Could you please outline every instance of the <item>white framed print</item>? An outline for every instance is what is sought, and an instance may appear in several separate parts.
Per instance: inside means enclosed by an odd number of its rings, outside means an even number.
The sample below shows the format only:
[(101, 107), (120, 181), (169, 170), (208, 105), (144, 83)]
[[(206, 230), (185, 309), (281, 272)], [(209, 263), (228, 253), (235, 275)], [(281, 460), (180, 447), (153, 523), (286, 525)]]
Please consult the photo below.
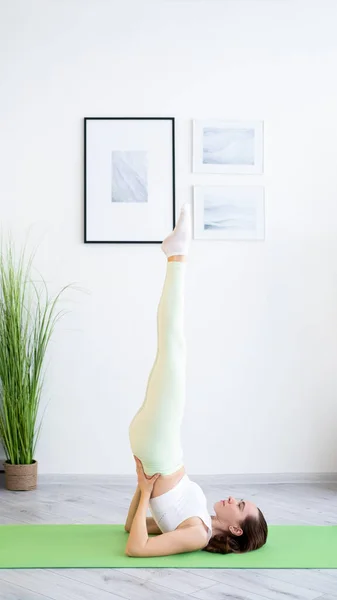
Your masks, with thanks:
[(194, 239), (217, 240), (265, 240), (265, 213), (264, 188), (260, 186), (194, 186)]
[(246, 174), (262, 174), (263, 170), (263, 121), (229, 121), (213, 119), (209, 120), (193, 120), (193, 171), (201, 173)]
[(92, 117), (84, 119), (84, 243), (160, 243), (175, 226), (175, 171), (174, 118), (168, 117)]

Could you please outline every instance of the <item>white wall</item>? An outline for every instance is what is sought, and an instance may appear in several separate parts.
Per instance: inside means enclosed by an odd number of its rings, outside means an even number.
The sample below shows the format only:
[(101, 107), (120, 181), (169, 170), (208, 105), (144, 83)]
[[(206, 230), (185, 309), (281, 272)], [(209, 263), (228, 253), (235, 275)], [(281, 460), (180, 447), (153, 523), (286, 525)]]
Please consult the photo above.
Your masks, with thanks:
[[(41, 243), (36, 263), (53, 290), (74, 280), (91, 294), (68, 292), (66, 305), (73, 311), (59, 325), (51, 348), (43, 404), (49, 403), (37, 454), (41, 473), (130, 473), (135, 471), (127, 437), (128, 424), (143, 398), (146, 380), (155, 352), (155, 312), (166, 264), (157, 245), (84, 245), (82, 240), (83, 156), (82, 122), (83, 116), (176, 116), (177, 205), (191, 197), (191, 184), (209, 182), (208, 176), (191, 174), (191, 118), (263, 119), (265, 123), (265, 175), (252, 181), (266, 184), (266, 242), (193, 242), (188, 275), (186, 307), (186, 330), (189, 348), (187, 413), (183, 431), (187, 466), (191, 473), (337, 472), (337, 83), (337, 3), (333, 0), (228, 0), (187, 1), (41, 0), (0, 0), (0, 83), (0, 212), (3, 231), (12, 226), (19, 243), (31, 229), (31, 243)], [(212, 176), (212, 182), (251, 183), (252, 178)]]

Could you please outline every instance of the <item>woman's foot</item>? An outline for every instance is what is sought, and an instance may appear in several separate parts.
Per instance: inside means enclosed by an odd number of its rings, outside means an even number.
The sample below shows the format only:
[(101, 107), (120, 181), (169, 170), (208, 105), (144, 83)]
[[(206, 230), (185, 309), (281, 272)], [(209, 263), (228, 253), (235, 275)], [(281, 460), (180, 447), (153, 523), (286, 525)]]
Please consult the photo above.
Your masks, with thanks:
[(187, 203), (182, 207), (178, 221), (173, 232), (169, 234), (162, 243), (162, 249), (168, 258), (175, 256), (187, 256), (192, 235), (191, 218), (191, 205)]

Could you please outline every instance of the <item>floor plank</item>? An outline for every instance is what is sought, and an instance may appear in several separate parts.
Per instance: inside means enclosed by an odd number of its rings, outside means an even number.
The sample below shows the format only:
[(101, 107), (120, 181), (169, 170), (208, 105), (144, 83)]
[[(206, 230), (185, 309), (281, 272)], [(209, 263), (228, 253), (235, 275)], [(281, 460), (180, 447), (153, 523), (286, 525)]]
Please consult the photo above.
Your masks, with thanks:
[(15, 584), (9, 583), (3, 580), (0, 580), (0, 600), (51, 600), (51, 597), (36, 592), (32, 592)]
[(190, 596), (192, 598), (203, 600), (266, 600), (266, 596), (258, 595), (252, 592), (242, 590), (234, 588), (225, 584), (219, 584), (206, 589), (200, 591)]
[(178, 569), (121, 569), (121, 571), (139, 579), (152, 583), (156, 583), (166, 588), (186, 594), (191, 594), (197, 591), (214, 585), (214, 582), (204, 577), (194, 573), (193, 570), (185, 571)]
[(292, 570), (275, 569), (271, 570), (263, 570), (263, 573), (269, 577), (273, 577), (273, 578), (297, 585), (303, 586), (307, 589), (314, 590), (322, 593), (322, 591), (327, 594), (332, 594), (337, 593), (337, 569), (333, 570), (322, 569), (320, 570)]
[[(290, 600), (313, 600), (319, 596), (318, 592), (303, 585), (304, 581), (303, 572), (301, 581), (302, 582), (298, 585), (270, 577), (263, 572), (250, 570), (240, 570), (239, 573), (234, 570), (207, 569), (202, 571), (201, 575), (205, 578), (225, 584), (226, 588), (230, 587), (235, 591), (247, 591), (266, 598), (269, 600), (278, 600), (283, 596)], [(216, 592), (217, 587), (211, 589)]]
[(149, 599), (174, 600), (181, 600), (186, 597), (173, 588), (169, 589), (145, 579), (142, 579), (137, 576), (138, 569), (131, 570), (133, 574), (126, 573), (122, 570), (112, 569), (92, 569), (88, 570), (82, 569), (75, 569), (57, 570), (53, 569), (52, 572), (56, 575), (62, 573), (62, 576), (86, 585), (90, 585), (95, 590), (114, 592), (125, 598), (139, 600)]
[(92, 600), (94, 595), (95, 600), (120, 600), (121, 594), (115, 595), (112, 591), (105, 591), (67, 577), (52, 572), (48, 570), (36, 569), (31, 570), (8, 570), (0, 572), (0, 589), (3, 582), (19, 585), (33, 593), (41, 594), (51, 598), (53, 600)]

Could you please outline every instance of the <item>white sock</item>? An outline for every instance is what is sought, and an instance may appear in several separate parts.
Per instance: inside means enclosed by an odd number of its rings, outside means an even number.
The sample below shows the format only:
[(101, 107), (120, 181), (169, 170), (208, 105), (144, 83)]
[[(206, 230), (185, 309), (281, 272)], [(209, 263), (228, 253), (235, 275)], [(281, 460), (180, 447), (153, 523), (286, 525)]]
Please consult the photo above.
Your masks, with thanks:
[(191, 217), (191, 204), (186, 202), (183, 206), (177, 223), (174, 230), (164, 240), (161, 247), (166, 256), (168, 257), (176, 255), (187, 255), (192, 234)]

